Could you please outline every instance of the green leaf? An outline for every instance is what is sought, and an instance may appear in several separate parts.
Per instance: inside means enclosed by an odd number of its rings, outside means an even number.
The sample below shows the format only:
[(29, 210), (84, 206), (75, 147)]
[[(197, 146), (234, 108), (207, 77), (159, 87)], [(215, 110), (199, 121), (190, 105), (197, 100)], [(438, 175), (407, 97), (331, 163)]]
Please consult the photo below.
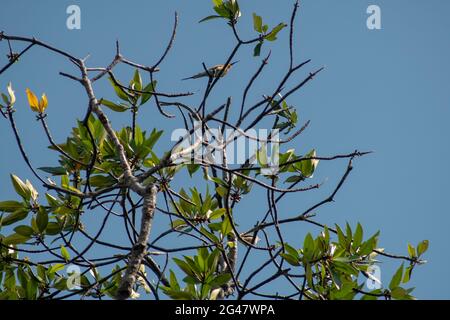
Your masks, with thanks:
[(121, 99), (125, 101), (128, 101), (128, 96), (124, 90), (119, 85), (118, 86), (110, 76), (109, 79), (109, 80), (114, 89), (115, 92), (117, 96)]
[(198, 256), (202, 258), (203, 262), (207, 262), (206, 261), (209, 256), (209, 252), (207, 248), (202, 247), (197, 250), (198, 254)]
[(6, 105), (7, 105), (11, 104), (9, 103), (9, 99), (3, 92), (1, 95), (3, 100)]
[(315, 170), (319, 162), (319, 160), (313, 159), (309, 159), (307, 158), (315, 158), (316, 156), (316, 151), (317, 150), (313, 149), (307, 153), (304, 157), (304, 158), (308, 159), (303, 161), (298, 162), (294, 165), (297, 169), (301, 171), (302, 175), (307, 178), (312, 178)]
[(60, 279), (56, 280), (53, 286), (54, 289), (64, 291), (62, 290), (67, 290), (67, 279), (63, 278), (58, 278)]
[(0, 202), (0, 211), (5, 212), (12, 212), (16, 211), (20, 209), (25, 209), (24, 206), (25, 205), (21, 202), (13, 201), (4, 201)]
[(45, 282), (46, 280), (46, 272), (47, 272), (45, 267), (42, 265), (37, 265), (36, 268), (37, 273), (38, 277), (41, 280)]
[(280, 253), (280, 256), (284, 258), (290, 265), (295, 266), (299, 266), (300, 264), (300, 263), (298, 259), (292, 255), (287, 253)]
[(67, 170), (63, 167), (59, 166), (60, 167), (39, 167), (38, 169), (45, 172), (49, 173), (55, 176), (62, 175), (63, 175), (67, 174)]
[(73, 188), (70, 184), (69, 177), (68, 175), (62, 175), (61, 178), (61, 187), (65, 189), (79, 194), (82, 195), (82, 192), (74, 187)]
[(399, 300), (405, 299), (408, 295), (408, 292), (404, 289), (400, 287), (396, 287), (392, 289), (391, 294), (392, 298)]
[(173, 258), (173, 260), (183, 272), (190, 276), (195, 277), (197, 277), (196, 276), (193, 270), (190, 266), (189, 264), (184, 261), (177, 258)]
[(124, 104), (116, 104), (108, 100), (102, 98), (100, 101), (101, 104), (112, 110), (116, 112), (123, 112), (128, 110), (130, 108)]
[(216, 177), (212, 177), (208, 175), (208, 177), (207, 178), (212, 181), (216, 184), (220, 186), (226, 187), (227, 185), (225, 181), (224, 181), (220, 178)]
[(26, 291), (26, 298), (29, 300), (35, 300), (36, 298), (37, 291), (38, 287), (38, 282), (32, 278), (27, 282)]
[[(201, 233), (207, 237), (208, 239), (217, 244), (218, 243), (220, 242), (218, 238), (212, 233), (207, 230), (203, 227), (200, 228)], [(221, 230), (222, 224), (223, 223), (219, 223), (218, 225), (218, 229), (217, 231)], [(211, 225), (216, 225), (214, 224), (210, 224), (208, 225), (213, 231), (213, 228), (211, 228)]]
[(134, 85), (134, 89), (138, 91), (141, 91), (142, 87), (142, 79), (138, 69), (136, 69), (134, 74), (133, 81)]
[(188, 284), (195, 285), (200, 283), (202, 282), (197, 279), (190, 276), (187, 276), (183, 278), (183, 281)]
[(253, 56), (255, 57), (260, 56), (262, 46), (263, 42), (259, 42), (254, 48)]
[(52, 276), (57, 272), (63, 270), (65, 267), (65, 265), (60, 263), (59, 264), (55, 264), (50, 267), (47, 272), (47, 275), (51, 277)]
[(349, 240), (351, 240), (353, 236), (352, 230), (351, 227), (347, 221), (346, 223), (346, 238)]
[(232, 0), (228, 1), (229, 6), (231, 11), (232, 11), (235, 19), (239, 18), (241, 14), (238, 1), (236, 0)]
[(51, 235), (55, 235), (61, 232), (62, 228), (58, 223), (54, 222), (49, 222), (46, 229), (46, 234)]
[(273, 28), (270, 32), (270, 33), (265, 36), (265, 39), (269, 41), (274, 41), (277, 39), (277, 35), (283, 28), (287, 26), (287, 24), (283, 23), (279, 23), (278, 25)]
[(163, 130), (159, 131), (155, 129), (153, 129), (151, 133), (149, 138), (145, 141), (145, 145), (149, 148), (152, 149), (163, 133)]
[(418, 244), (417, 249), (418, 256), (420, 256), (427, 251), (427, 250), (429, 246), (429, 242), (428, 240), (424, 240)]
[(253, 13), (253, 22), (254, 30), (259, 33), (263, 33), (262, 24), (262, 17), (257, 15), (256, 13)]
[(209, 217), (210, 220), (214, 220), (218, 219), (223, 216), (226, 212), (226, 209), (224, 208), (221, 208), (214, 210)]
[(223, 198), (225, 198), (226, 197), (228, 192), (228, 188), (221, 186), (220, 186), (216, 188), (216, 192)]
[(4, 226), (14, 224), (14, 223), (25, 219), (28, 215), (29, 211), (25, 208), (18, 210), (3, 217), (2, 221), (2, 225)]
[(313, 256), (315, 248), (315, 242), (311, 234), (309, 232), (305, 237), (303, 247), (303, 253), (308, 262)]
[(48, 225), (48, 214), (45, 208), (41, 206), (40, 205), (39, 210), (36, 216), (36, 222), (38, 229), (41, 233), (45, 231)]
[(257, 160), (260, 166), (264, 167), (267, 166), (268, 161), (267, 160), (267, 152), (265, 144), (263, 144), (259, 150), (258, 148), (257, 155)]
[(417, 256), (416, 254), (416, 250), (414, 246), (409, 243), (408, 244), (408, 253), (411, 258), (413, 258)]
[(59, 207), (61, 205), (60, 201), (50, 194), (46, 193), (45, 195), (49, 206), (55, 208), (55, 207)]
[(145, 104), (152, 96), (155, 91), (157, 83), (157, 82), (158, 81), (154, 80), (145, 87), (142, 91), (147, 93), (143, 93), (141, 97), (141, 105)]
[(286, 179), (285, 182), (288, 183), (293, 183), (298, 182), (303, 180), (302, 176), (296, 175), (295, 176), (291, 176)]
[(353, 248), (358, 248), (362, 242), (363, 236), (363, 229), (360, 223), (358, 223), (353, 237)]
[(219, 18), (223, 18), (222, 16), (216, 15), (212, 15), (208, 16), (200, 20), (199, 23), (200, 23), (211, 20)]
[(411, 274), (412, 272), (413, 266), (408, 266), (405, 270), (403, 278), (402, 283), (406, 283), (410, 281)]
[(231, 18), (232, 11), (231, 13), (230, 10), (224, 7), (226, 6), (223, 5), (218, 6), (214, 7), (214, 9), (218, 15), (219, 15), (224, 18), (229, 19)]
[(219, 223), (209, 223), (208, 226), (209, 227), (211, 231), (219, 232), (220, 231), (222, 226), (222, 222), (217, 222)]
[(26, 225), (22, 225), (15, 227), (14, 230), (16, 233), (22, 236), (30, 238), (33, 235), (34, 231), (32, 228)]
[(336, 229), (338, 237), (338, 241), (340, 245), (344, 248), (348, 247), (347, 246), (347, 241), (346, 237), (342, 231), (342, 229), (337, 225), (336, 224)]
[(232, 231), (232, 226), (229, 218), (227, 217), (226, 216), (223, 222), (222, 221), (222, 225), (221, 232), (223, 236), (229, 235), (227, 234)]
[(210, 272), (214, 272), (216, 270), (218, 261), (219, 261), (219, 257), (221, 254), (219, 250), (217, 249), (215, 249), (209, 256), (207, 260), (207, 265)]
[(212, 0), (214, 6), (217, 7), (221, 6), (223, 2), (223, 0)]
[(397, 288), (402, 280), (403, 270), (404, 265), (402, 264), (397, 270), (393, 277), (392, 278), (389, 285), (389, 289), (394, 290), (392, 289)]
[(223, 285), (227, 283), (231, 280), (232, 277), (230, 273), (223, 273), (215, 277), (211, 282), (207, 283), (213, 288), (221, 287)]
[(189, 174), (192, 178), (192, 176), (200, 167), (200, 165), (198, 164), (187, 164), (186, 166)]
[(177, 291), (173, 290), (163, 287), (165, 294), (166, 294), (170, 297), (175, 300), (192, 300), (195, 298), (194, 295), (189, 292), (183, 291)]
[(17, 277), (19, 281), (22, 288), (26, 289), (27, 282), (29, 281), (29, 277), (28, 276), (23, 269), (24, 268), (19, 267), (17, 270)]
[(333, 265), (335, 268), (335, 269), (348, 275), (358, 275), (359, 271), (351, 265), (351, 264), (338, 261), (333, 261)]
[(96, 188), (103, 188), (111, 186), (115, 183), (116, 183), (116, 180), (112, 177), (108, 175), (109, 176), (99, 175), (94, 175), (90, 177), (89, 181), (90, 185), (95, 187)]
[(183, 256), (193, 272), (194, 272), (194, 275), (193, 275), (197, 280), (201, 281), (201, 274), (202, 270), (200, 269), (198, 264), (194, 259), (194, 258), (187, 256)]
[(68, 175), (65, 175), (61, 176), (61, 186), (66, 189), (70, 187), (69, 181), (69, 177)]
[(63, 258), (64, 258), (66, 262), (70, 260), (70, 255), (67, 249), (62, 245), (61, 244), (60, 252)]
[(178, 281), (175, 274), (172, 270), (170, 270), (170, 274), (169, 283), (171, 288), (178, 291), (180, 288)]
[(376, 247), (379, 233), (379, 231), (375, 234), (369, 239), (362, 244), (358, 252), (361, 256), (364, 256), (370, 254), (375, 248)]
[(372, 294), (373, 295), (368, 294), (362, 296), (361, 300), (378, 300), (378, 298), (377, 296), (373, 296), (376, 294), (381, 294), (383, 293), (381, 289), (378, 289), (368, 292)]
[(311, 266), (312, 265), (308, 263), (306, 264), (305, 265), (305, 274), (308, 286), (310, 287), (314, 287), (313, 282), (313, 274)]
[(181, 219), (178, 219), (173, 221), (171, 227), (176, 230), (179, 230), (181, 226), (186, 226), (186, 222), (185, 221)]
[(338, 256), (340, 257), (333, 257), (333, 261), (335, 261), (345, 263), (349, 263), (353, 260), (351, 258), (342, 256)]
[(17, 194), (18, 194), (23, 198), (28, 201), (30, 200), (31, 196), (31, 191), (21, 179), (15, 175), (11, 174), (10, 176), (15, 190)]
[(291, 246), (287, 243), (284, 243), (284, 248), (287, 253), (298, 260), (300, 256), (299, 257), (299, 252), (295, 248)]
[(2, 243), (5, 245), (15, 245), (24, 243), (30, 239), (30, 237), (21, 235), (16, 233), (2, 239)]

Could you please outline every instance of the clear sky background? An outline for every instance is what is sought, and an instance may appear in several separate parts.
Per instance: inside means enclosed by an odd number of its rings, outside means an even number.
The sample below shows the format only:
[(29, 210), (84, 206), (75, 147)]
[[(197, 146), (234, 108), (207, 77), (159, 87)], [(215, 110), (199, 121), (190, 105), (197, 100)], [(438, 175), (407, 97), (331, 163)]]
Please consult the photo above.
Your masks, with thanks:
[[(318, 211), (317, 220), (323, 223), (363, 223), (368, 235), (381, 229), (380, 245), (392, 253), (405, 254), (408, 241), (415, 245), (421, 240), (430, 239), (430, 248), (426, 256), (427, 264), (416, 269), (411, 285), (417, 287), (415, 294), (420, 299), (450, 298), (449, 262), (450, 188), (449, 158), (450, 116), (450, 37), (450, 2), (445, 0), (339, 0), (306, 0), (301, 3), (295, 34), (295, 58), (298, 63), (311, 57), (312, 63), (298, 74), (295, 82), (299, 82), (307, 73), (325, 65), (325, 70), (303, 89), (287, 101), (297, 107), (300, 121), (312, 120), (309, 129), (292, 144), (300, 154), (314, 147), (324, 156), (361, 150), (372, 150), (376, 153), (355, 161), (355, 169), (334, 203)], [(201, 62), (211, 65), (224, 62), (235, 42), (225, 23), (218, 21), (198, 24), (198, 20), (212, 13), (211, 1), (160, 1), (43, 1), (3, 0), (0, 15), (0, 29), (10, 34), (36, 37), (81, 57), (91, 54), (89, 66), (106, 66), (114, 56), (114, 41), (119, 38), (124, 56), (150, 66), (160, 55), (169, 39), (175, 9), (180, 15), (180, 24), (175, 45), (158, 76), (161, 91), (172, 92), (192, 90), (200, 93), (205, 81), (182, 82), (178, 80), (201, 70)], [(37, 93), (46, 92), (49, 99), (48, 120), (56, 140), (61, 141), (85, 111), (86, 101), (81, 87), (57, 75), (59, 71), (74, 72), (71, 64), (37, 47), (0, 78), (1, 91), (5, 93), (8, 80), (13, 82), (18, 99), (16, 117), (30, 156), (35, 166), (56, 165), (56, 161), (46, 147), (48, 143), (25, 102), (25, 88), (30, 87)], [(32, 175), (22, 162), (7, 122), (3, 120), (0, 124), (0, 188), (2, 201), (15, 196), (8, 175), (12, 171), (24, 179)], [(321, 162), (315, 178), (318, 182), (328, 179), (322, 190), (308, 194), (290, 195), (280, 206), (280, 216), (285, 217), (293, 216), (329, 193), (345, 169), (346, 161), (328, 163)], [(245, 39), (253, 35), (251, 14), (256, 11), (270, 26), (289, 19), (293, 1), (241, 0), (242, 17), (237, 27)], [(284, 29), (276, 43), (264, 43), (262, 57), (272, 48), (272, 57), (263, 79), (256, 82), (253, 101), (279, 81), (288, 64), (287, 33)], [(252, 57), (252, 48), (248, 47), (238, 53), (239, 63), (219, 85), (213, 102), (223, 103), (228, 95), (238, 94), (262, 59)], [(139, 125), (150, 130), (154, 127), (166, 130), (160, 148), (168, 145), (171, 130), (180, 126), (180, 122), (168, 122), (150, 106), (140, 114)], [(241, 220), (242, 226), (251, 226), (265, 207), (255, 198), (243, 200), (239, 207), (249, 216)], [(81, 7), (82, 30), (67, 30), (66, 25), (66, 7), (75, 3)], [(382, 13), (382, 30), (368, 30), (366, 26), (366, 9), (371, 4), (379, 5)], [(285, 229), (291, 236), (290, 241), (299, 245), (308, 229), (316, 234), (319, 230), (298, 223)], [(382, 264), (382, 273), (386, 282), (399, 264), (395, 261)], [(109, 113), (116, 129), (127, 123), (129, 115)], [(98, 95), (113, 98), (112, 90), (104, 83), (97, 86)], [(0, 43), (0, 62), (6, 63), (6, 43)], [(118, 74), (125, 82), (133, 70), (121, 68)], [(191, 183), (187, 180), (176, 182), (175, 188)], [(95, 217), (86, 217), (85, 223), (95, 224)], [(196, 95), (187, 102), (199, 101)]]

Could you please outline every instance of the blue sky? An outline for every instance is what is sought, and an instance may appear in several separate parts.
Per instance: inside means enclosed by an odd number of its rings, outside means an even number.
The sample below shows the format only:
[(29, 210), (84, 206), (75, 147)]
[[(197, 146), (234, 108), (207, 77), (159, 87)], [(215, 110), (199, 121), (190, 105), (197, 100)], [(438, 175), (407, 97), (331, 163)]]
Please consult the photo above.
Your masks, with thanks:
[[(334, 203), (318, 211), (317, 220), (323, 223), (362, 223), (368, 234), (381, 229), (381, 246), (393, 253), (405, 254), (408, 241), (415, 245), (422, 239), (430, 239), (430, 249), (426, 256), (428, 264), (417, 269), (412, 281), (417, 297), (423, 299), (450, 298), (449, 280), (447, 272), (450, 261), (448, 253), (450, 214), (447, 198), (450, 192), (449, 137), (450, 41), (448, 37), (450, 2), (442, 0), (398, 0), (394, 1), (372, 0), (304, 0), (300, 8), (295, 35), (295, 58), (297, 62), (312, 58), (311, 64), (297, 75), (296, 81), (323, 65), (326, 69), (303, 89), (288, 100), (297, 107), (300, 121), (312, 120), (309, 129), (291, 145), (301, 154), (314, 147), (323, 156), (350, 152), (356, 149), (376, 151), (372, 155), (356, 160), (355, 169)], [(128, 58), (144, 64), (151, 64), (160, 56), (170, 36), (174, 10), (180, 14), (180, 26), (175, 45), (158, 76), (160, 86), (167, 92), (188, 91), (202, 92), (204, 81), (183, 82), (178, 80), (201, 70), (201, 62), (211, 65), (224, 62), (235, 42), (224, 22), (214, 21), (198, 25), (198, 20), (212, 13), (211, 1), (43, 1), (3, 0), (0, 15), (0, 29), (8, 34), (34, 36), (81, 57), (91, 54), (89, 66), (106, 66), (114, 56), (114, 41), (119, 38), (123, 54)], [(76, 119), (83, 116), (86, 104), (82, 88), (57, 75), (59, 71), (74, 72), (72, 66), (64, 60), (37, 47), (0, 78), (3, 93), (9, 80), (13, 82), (19, 101), (16, 116), (33, 163), (41, 167), (54, 159), (46, 148), (47, 142), (25, 102), (25, 88), (30, 87), (37, 93), (45, 91), (49, 99), (48, 120), (56, 140), (60, 141), (68, 134)], [(280, 216), (289, 217), (328, 194), (345, 169), (346, 162), (323, 163), (319, 165), (315, 180), (327, 182), (320, 191), (288, 197), (280, 206)], [(0, 124), (0, 144), (3, 155), (0, 159), (0, 188), (3, 200), (15, 196), (9, 181), (9, 172), (31, 179), (31, 174), (22, 162), (7, 123), (3, 120)], [(250, 0), (241, 3), (242, 16), (238, 26), (244, 38), (253, 36), (251, 13), (257, 12), (270, 25), (289, 20), (293, 1)], [(252, 47), (247, 47), (238, 53), (239, 63), (219, 85), (214, 100), (219, 105), (229, 95), (238, 94), (262, 59), (252, 57)], [(252, 98), (256, 99), (279, 80), (288, 65), (287, 34), (285, 29), (276, 43), (264, 43), (262, 56), (272, 49), (272, 57), (263, 79), (256, 82)], [(180, 122), (167, 121), (149, 107), (141, 112), (139, 122), (142, 127), (164, 129), (167, 133), (180, 126)], [(373, 3), (381, 7), (382, 30), (368, 30), (366, 26), (366, 8)], [(75, 3), (81, 7), (81, 30), (67, 30), (66, 25), (66, 7)], [(252, 226), (260, 206), (255, 199), (246, 199), (239, 206), (250, 217), (242, 219), (242, 225)], [(300, 244), (306, 231), (319, 231), (303, 225), (297, 224), (284, 229), (292, 235), (301, 234), (300, 238), (292, 237), (292, 242)], [(130, 119), (123, 114), (110, 114), (115, 128), (119, 128)], [(398, 262), (385, 262), (381, 272), (388, 277), (398, 266)], [(111, 89), (104, 82), (96, 88), (99, 96), (112, 97)], [(128, 80), (133, 70), (120, 68), (117, 75)], [(5, 61), (6, 43), (0, 43), (0, 57)], [(186, 185), (189, 181), (177, 181), (175, 187)], [(167, 146), (169, 135), (165, 135), (162, 146)], [(199, 101), (196, 95), (186, 101)]]

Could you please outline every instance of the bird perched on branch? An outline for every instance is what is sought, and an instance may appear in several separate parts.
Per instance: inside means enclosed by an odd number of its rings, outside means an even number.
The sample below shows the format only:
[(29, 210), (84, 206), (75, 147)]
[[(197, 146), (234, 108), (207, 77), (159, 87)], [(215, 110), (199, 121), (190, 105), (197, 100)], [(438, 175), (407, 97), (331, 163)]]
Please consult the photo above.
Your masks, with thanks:
[(190, 77), (182, 79), (182, 80), (195, 79), (205, 77), (211, 77), (213, 78), (222, 77), (226, 75), (233, 65), (237, 63), (239, 61), (235, 61), (226, 65), (226, 66), (222, 64), (216, 65), (210, 68), (206, 71), (202, 72)]
[[(238, 237), (238, 239), (242, 244), (246, 245), (250, 244), (255, 245), (261, 240), (259, 237), (254, 235), (254, 234), (247, 233), (244, 233), (240, 234), (240, 239)], [(241, 241), (242, 238), (243, 241)]]

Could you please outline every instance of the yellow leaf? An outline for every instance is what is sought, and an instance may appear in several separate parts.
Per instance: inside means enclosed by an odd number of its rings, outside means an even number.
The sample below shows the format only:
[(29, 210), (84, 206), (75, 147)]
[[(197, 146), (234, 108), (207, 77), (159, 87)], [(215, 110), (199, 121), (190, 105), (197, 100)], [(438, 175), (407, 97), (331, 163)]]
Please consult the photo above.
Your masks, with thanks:
[(15, 103), (16, 99), (14, 91), (13, 91), (11, 82), (10, 81), (7, 87), (8, 92), (10, 97), (10, 105), (13, 105)]
[(31, 108), (34, 112), (40, 112), (39, 107), (39, 103), (38, 99), (34, 93), (29, 89), (27, 87), (26, 92), (29, 104)]
[(42, 114), (44, 112), (47, 107), (48, 103), (47, 96), (46, 98), (45, 92), (42, 96), (40, 101), (39, 102), (39, 110)]

